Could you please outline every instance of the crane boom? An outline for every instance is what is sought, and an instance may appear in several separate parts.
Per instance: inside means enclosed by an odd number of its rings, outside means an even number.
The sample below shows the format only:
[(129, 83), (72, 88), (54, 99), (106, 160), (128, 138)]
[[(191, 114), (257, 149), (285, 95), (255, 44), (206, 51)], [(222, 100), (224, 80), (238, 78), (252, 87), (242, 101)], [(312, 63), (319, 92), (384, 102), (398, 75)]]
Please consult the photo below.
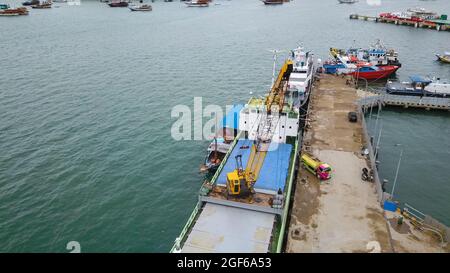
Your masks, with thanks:
[(284, 102), (284, 96), (287, 86), (287, 82), (293, 69), (293, 64), (291, 60), (287, 60), (282, 67), (265, 101), (266, 113), (265, 112), (259, 121), (257, 131), (257, 135), (255, 140), (251, 147), (251, 151), (245, 170), (242, 170), (242, 166), (237, 166), (237, 169), (227, 174), (227, 187), (229, 195), (248, 195), (253, 193), (253, 187), (258, 178), (277, 125), (279, 120), (279, 117), (272, 114), (272, 110), (277, 110), (278, 113), (282, 111)]

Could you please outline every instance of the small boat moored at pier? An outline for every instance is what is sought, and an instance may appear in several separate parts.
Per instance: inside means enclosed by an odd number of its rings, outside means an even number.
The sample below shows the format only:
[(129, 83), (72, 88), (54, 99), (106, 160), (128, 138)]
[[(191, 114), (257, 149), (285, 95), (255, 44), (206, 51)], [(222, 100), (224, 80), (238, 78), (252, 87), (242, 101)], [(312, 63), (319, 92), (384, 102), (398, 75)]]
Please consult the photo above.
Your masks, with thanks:
[(401, 64), (398, 58), (398, 54), (396, 50), (388, 48), (382, 44), (380, 40), (377, 40), (375, 44), (370, 46), (371, 47), (367, 49), (359, 48), (350, 48), (346, 50), (334, 48), (330, 48), (330, 53), (335, 59), (339, 59), (340, 56), (346, 56), (351, 57), (358, 61), (362, 61), (369, 62), (373, 65), (380, 66), (393, 65), (401, 67)]
[(450, 82), (446, 80), (442, 80), (438, 78), (429, 79), (418, 76), (410, 76), (410, 82), (404, 82), (400, 83), (396, 82), (389, 82), (386, 86), (386, 93), (396, 95), (421, 96), (442, 97), (450, 97)]
[(397, 71), (399, 67), (397, 66), (383, 66), (379, 67), (375, 66), (361, 66), (363, 67), (358, 67), (356, 70), (346, 74), (352, 76), (356, 79), (376, 80), (385, 79), (396, 72)]
[(222, 162), (225, 156), (232, 146), (231, 141), (227, 141), (223, 138), (218, 139), (214, 137), (214, 139), (210, 144), (207, 149), (207, 153), (204, 164), (200, 167), (200, 172), (205, 172), (210, 171), (208, 172), (214, 173)]

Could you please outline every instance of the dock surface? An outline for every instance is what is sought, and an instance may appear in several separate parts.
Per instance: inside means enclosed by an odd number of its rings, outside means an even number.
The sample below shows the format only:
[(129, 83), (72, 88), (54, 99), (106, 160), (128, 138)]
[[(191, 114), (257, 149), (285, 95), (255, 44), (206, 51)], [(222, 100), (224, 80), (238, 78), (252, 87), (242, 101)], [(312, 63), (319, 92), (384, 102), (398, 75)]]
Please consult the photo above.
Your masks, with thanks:
[(286, 252), (392, 252), (389, 231), (379, 202), (378, 202), (374, 184), (361, 181), (361, 169), (368, 166), (366, 159), (360, 155), (363, 144), (363, 134), (360, 116), (357, 123), (348, 122), (347, 114), (351, 111), (357, 112), (356, 102), (358, 98), (357, 90), (346, 84), (345, 79), (329, 75), (322, 75), (320, 82), (311, 95), (307, 126), (302, 148), (333, 167), (333, 176), (331, 180), (320, 183), (315, 176), (307, 172), (305, 168), (300, 167), (296, 185), (286, 248)]

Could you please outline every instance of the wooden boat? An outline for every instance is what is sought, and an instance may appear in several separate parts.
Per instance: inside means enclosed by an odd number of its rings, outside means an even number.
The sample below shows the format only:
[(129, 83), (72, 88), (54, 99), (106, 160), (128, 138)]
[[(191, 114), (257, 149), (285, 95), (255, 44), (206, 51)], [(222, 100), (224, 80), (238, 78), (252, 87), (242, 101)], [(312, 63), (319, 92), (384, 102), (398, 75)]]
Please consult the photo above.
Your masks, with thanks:
[(48, 9), (52, 7), (52, 3), (51, 1), (47, 2), (48, 1), (44, 2), (34, 5), (30, 6), (34, 9)]
[(9, 5), (8, 8), (3, 9), (5, 8), (0, 9), (0, 16), (13, 16), (28, 15), (29, 12), (28, 11), (26, 7), (21, 7), (13, 9), (9, 8)]
[(388, 77), (396, 72), (399, 68), (398, 66), (379, 66), (381, 67), (373, 66), (361, 66), (363, 67), (359, 67), (355, 70), (346, 74), (352, 76), (357, 79), (376, 80), (388, 78)]
[(215, 138), (214, 139), (210, 144), (207, 150), (207, 154), (205, 158), (204, 162), (205, 163), (200, 166), (200, 172), (205, 172), (210, 171), (208, 172), (214, 173), (217, 169), (223, 160), (227, 152), (228, 152), (232, 145), (231, 146), (231, 141), (227, 141), (223, 138), (219, 139)]
[(144, 4), (139, 6), (137, 5), (131, 6), (128, 8), (132, 11), (152, 11), (152, 6), (147, 4)]
[(192, 1), (188, 1), (184, 3), (189, 7), (208, 7), (209, 5), (209, 4), (208, 0), (190, 0)]
[(443, 63), (450, 63), (450, 52), (445, 52), (443, 55), (437, 54), (436, 53), (436, 57), (439, 59), (437, 60)]
[(282, 0), (260, 0), (266, 5), (274, 5), (283, 4), (284, 1)]
[(39, 4), (41, 2), (38, 0), (28, 0), (30, 1), (26, 1), (21, 4), (24, 6), (30, 6)]
[(128, 2), (124, 1), (112, 1), (112, 2), (108, 4), (111, 7), (128, 7), (129, 3), (128, 5)]

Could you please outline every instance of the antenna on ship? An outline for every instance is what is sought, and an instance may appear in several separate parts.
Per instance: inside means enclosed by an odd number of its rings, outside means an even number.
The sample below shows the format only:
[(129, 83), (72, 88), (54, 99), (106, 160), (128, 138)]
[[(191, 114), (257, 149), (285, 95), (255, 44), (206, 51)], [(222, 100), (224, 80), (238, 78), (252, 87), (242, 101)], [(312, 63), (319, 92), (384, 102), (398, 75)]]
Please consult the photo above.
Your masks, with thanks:
[(276, 54), (280, 53), (285, 52), (285, 50), (281, 50), (274, 49), (270, 50), (269, 51), (273, 53), (273, 68), (272, 79), (271, 88), (273, 87), (275, 80), (276, 67), (277, 57), (278, 55)]

